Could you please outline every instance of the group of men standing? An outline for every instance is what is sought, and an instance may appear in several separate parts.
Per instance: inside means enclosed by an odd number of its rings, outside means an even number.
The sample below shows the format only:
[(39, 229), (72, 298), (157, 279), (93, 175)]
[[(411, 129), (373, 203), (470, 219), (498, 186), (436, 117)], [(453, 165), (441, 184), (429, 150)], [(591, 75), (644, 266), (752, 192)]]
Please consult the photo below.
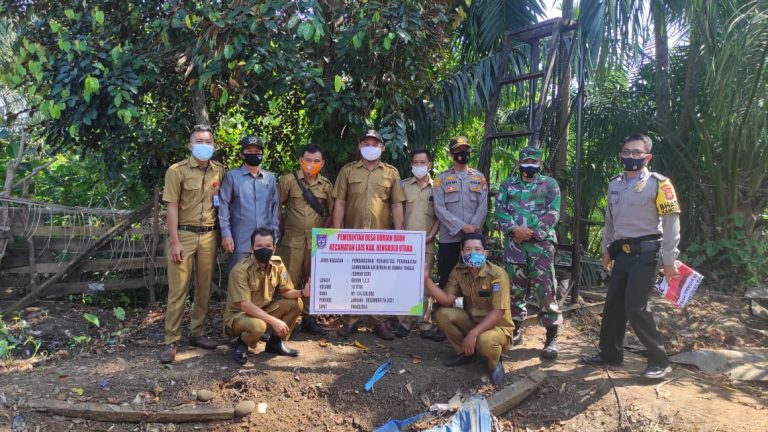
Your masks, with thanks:
[[(501, 184), (495, 205), (495, 220), (505, 239), (504, 268), (487, 262), (487, 245), (483, 234), (489, 206), (487, 181), (483, 174), (468, 166), (472, 147), (465, 136), (451, 139), (448, 148), (454, 162), (451, 168), (431, 178), (432, 155), (422, 148), (411, 152), (411, 177), (401, 180), (397, 169), (380, 160), (385, 147), (381, 134), (369, 129), (357, 143), (361, 158), (342, 167), (334, 185), (319, 173), (325, 164), (322, 150), (314, 144), (301, 148), (300, 169), (278, 178), (260, 167), (265, 149), (262, 140), (249, 136), (240, 141), (243, 166), (225, 173), (223, 165), (211, 160), (215, 145), (210, 127), (195, 126), (188, 142), (192, 157), (167, 169), (163, 199), (168, 204), (168, 258), (169, 292), (165, 326), (165, 347), (159, 357), (164, 364), (174, 360), (180, 337), (181, 320), (193, 266), (196, 272), (195, 291), (190, 322), (191, 345), (212, 349), (217, 345), (203, 334), (220, 229), (222, 249), (231, 254), (227, 304), (224, 317), (225, 334), (238, 338), (231, 356), (239, 364), (245, 363), (248, 351), (264, 337), (268, 353), (295, 356), (298, 352), (283, 345), (301, 316), (304, 331), (314, 334), (326, 333), (309, 312), (311, 228), (386, 229), (423, 231), (426, 235), (425, 278), (426, 295), (435, 300), (434, 329), (426, 315), (417, 322), (408, 317), (346, 316), (336, 334), (347, 337), (356, 332), (364, 321), (375, 335), (386, 340), (407, 336), (415, 324), (423, 338), (450, 342), (456, 356), (444, 362), (449, 366), (467, 363), (478, 354), (484, 358), (494, 383), (500, 384), (505, 376), (500, 354), (507, 346), (522, 342), (521, 324), (527, 313), (525, 296), (532, 291), (539, 306), (539, 321), (546, 329), (546, 339), (541, 356), (552, 360), (558, 356), (557, 334), (563, 318), (558, 306), (554, 280), (555, 226), (559, 219), (560, 190), (555, 180), (541, 174), (542, 150), (529, 147), (520, 150), (517, 172)], [(435, 285), (430, 276), (438, 234), (437, 261), (439, 280)], [(616, 353), (590, 358), (595, 363), (616, 361)], [(648, 340), (656, 344), (655, 325), (648, 331)]]

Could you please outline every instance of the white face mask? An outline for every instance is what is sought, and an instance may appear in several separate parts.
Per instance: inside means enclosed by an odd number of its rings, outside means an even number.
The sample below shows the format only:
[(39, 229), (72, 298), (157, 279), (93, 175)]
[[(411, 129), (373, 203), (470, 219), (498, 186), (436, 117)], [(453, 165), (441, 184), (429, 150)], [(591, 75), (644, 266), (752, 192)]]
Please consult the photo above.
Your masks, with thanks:
[(360, 149), (362, 157), (369, 161), (374, 161), (380, 158), (382, 151), (379, 147), (373, 147), (367, 146)]
[(412, 166), (412, 174), (417, 178), (422, 178), (428, 174), (428, 167), (424, 166)]

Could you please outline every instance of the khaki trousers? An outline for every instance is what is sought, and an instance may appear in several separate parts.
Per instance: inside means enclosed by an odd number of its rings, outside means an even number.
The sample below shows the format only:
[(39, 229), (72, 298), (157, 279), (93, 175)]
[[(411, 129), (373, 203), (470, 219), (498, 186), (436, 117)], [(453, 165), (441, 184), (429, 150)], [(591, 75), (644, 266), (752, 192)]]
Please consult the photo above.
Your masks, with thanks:
[[(267, 323), (263, 320), (249, 316), (243, 313), (235, 318), (231, 327), (224, 328), (228, 336), (234, 337), (238, 337), (250, 347), (253, 348), (259, 343), (261, 337), (267, 329)], [(277, 318), (285, 322), (292, 332), (295, 325), (301, 313), (303, 305), (301, 299), (278, 299), (263, 308), (270, 316)], [(291, 333), (289, 332), (285, 339), (287, 341), (290, 337)]]
[(183, 248), (183, 259), (179, 264), (171, 261), (169, 241), (166, 241), (167, 268), (169, 289), (165, 322), (165, 344), (175, 343), (181, 339), (181, 333), (180, 328), (193, 269), (195, 269), (195, 290), (190, 319), (190, 334), (194, 337), (203, 335), (208, 308), (213, 270), (216, 263), (216, 254), (219, 241), (219, 234), (217, 230), (205, 233), (195, 233), (179, 230), (178, 235)]
[[(290, 277), (295, 289), (301, 290), (306, 282), (307, 277), (310, 275), (311, 265), (310, 250), (306, 248), (296, 248), (281, 245), (278, 250), (278, 254), (281, 258), (288, 271)], [(309, 314), (309, 297), (302, 297), (303, 301), (303, 314)]]
[[(451, 307), (442, 307), (437, 310), (436, 315), (437, 326), (447, 337), (455, 353), (458, 354), (463, 351), (462, 346), (464, 338), (477, 324), (465, 310)], [(489, 371), (493, 370), (499, 361), (502, 352), (508, 345), (510, 341), (505, 332), (499, 327), (495, 327), (480, 334), (476, 343), (475, 351), (486, 359), (486, 365)]]

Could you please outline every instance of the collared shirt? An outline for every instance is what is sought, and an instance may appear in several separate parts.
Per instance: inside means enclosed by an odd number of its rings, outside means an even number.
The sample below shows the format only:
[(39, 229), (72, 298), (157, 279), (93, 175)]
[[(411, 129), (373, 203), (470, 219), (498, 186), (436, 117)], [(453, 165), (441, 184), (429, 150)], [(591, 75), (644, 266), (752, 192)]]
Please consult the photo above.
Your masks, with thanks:
[(488, 197), (487, 182), (483, 173), (468, 167), (466, 171), (459, 172), (452, 168), (438, 175), (433, 184), (434, 202), (436, 214), (440, 222), (440, 243), (455, 243), (460, 242), (463, 235), (462, 227), (467, 224), (483, 228), (487, 214)]
[(372, 170), (368, 170), (361, 160), (345, 165), (340, 171), (336, 181), (333, 193), (333, 198), (345, 200), (344, 228), (355, 229), (392, 229), (391, 206), (394, 203), (402, 203), (405, 199), (400, 183), (400, 177), (398, 171), (391, 165), (381, 162)]
[(224, 314), (224, 327), (231, 327), (234, 320), (243, 313), (240, 308), (239, 303), (247, 299), (268, 313), (275, 309), (271, 307), (275, 293), (278, 289), (281, 294), (294, 289), (293, 284), (281, 259), (274, 255), (266, 268), (260, 269), (257, 261), (250, 255), (241, 260), (230, 272), (227, 290), (227, 303)]
[(178, 204), (178, 224), (183, 225), (204, 226), (208, 227), (216, 225), (216, 211), (213, 201), (214, 192), (218, 192), (218, 187), (213, 184), (221, 185), (225, 170), (224, 166), (218, 162), (210, 160), (206, 169), (201, 168), (197, 160), (191, 157), (186, 160), (177, 163), (168, 168), (165, 175), (165, 182), (163, 194), (163, 201)]
[(476, 277), (471, 274), (470, 268), (460, 261), (451, 272), (445, 288), (445, 293), (459, 297), (463, 297), (464, 308), (471, 317), (475, 323), (479, 323), (491, 312), (498, 309), (504, 311), (502, 318), (495, 326), (500, 328), (511, 338), (514, 327), (511, 314), (510, 281), (505, 269), (491, 263), (486, 263), (479, 271)]
[(665, 265), (672, 265), (679, 254), (677, 247), (680, 241), (679, 208), (675, 191), (668, 178), (644, 168), (635, 178), (627, 178), (624, 174), (613, 177), (608, 186), (608, 200), (605, 216), (605, 226), (602, 244), (603, 253), (607, 253), (607, 246), (615, 240), (637, 238), (646, 236), (663, 234), (663, 247), (662, 260)]
[(525, 258), (519, 245), (513, 241), (511, 232), (514, 227), (519, 226), (529, 227), (534, 233), (531, 241), (547, 241), (552, 242), (556, 241), (555, 225), (558, 221), (561, 202), (561, 198), (559, 186), (553, 178), (538, 173), (531, 182), (527, 182), (518, 175), (512, 176), (501, 184), (496, 204), (496, 216), (500, 229), (506, 236), (505, 261), (509, 263), (525, 264)]
[[(302, 191), (293, 174), (289, 173), (280, 177), (278, 181), (278, 189), (280, 200), (280, 205), (284, 207), (284, 236), (281, 244), (290, 247), (300, 248), (304, 247), (311, 248), (311, 232), (312, 228), (324, 227), (325, 219), (307, 203)], [(308, 183), (300, 170), (295, 173), (304, 186), (311, 192), (326, 211), (329, 216), (333, 213), (333, 184), (326, 178), (318, 174), (314, 184)]]
[(433, 195), (433, 180), (430, 178), (427, 184), (423, 187), (419, 186), (418, 181), (414, 176), (401, 181), (401, 185), (405, 196), (403, 229), (414, 231), (421, 231), (429, 233), (436, 220)]
[(230, 237), (234, 239), (236, 252), (249, 252), (252, 246), (250, 236), (257, 227), (267, 227), (272, 229), (276, 237), (276, 242), (279, 234), (278, 215), (279, 202), (275, 177), (271, 172), (261, 169), (256, 176), (252, 175), (245, 166), (226, 172), (221, 188), (219, 216), (222, 237)]

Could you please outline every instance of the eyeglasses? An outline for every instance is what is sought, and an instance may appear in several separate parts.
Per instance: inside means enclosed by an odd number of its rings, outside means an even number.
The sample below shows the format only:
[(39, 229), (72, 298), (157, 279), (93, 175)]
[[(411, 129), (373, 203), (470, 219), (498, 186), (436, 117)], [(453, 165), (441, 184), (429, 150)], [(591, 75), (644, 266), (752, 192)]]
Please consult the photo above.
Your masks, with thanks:
[(619, 155), (623, 157), (630, 157), (628, 156), (639, 157), (644, 156), (651, 153), (640, 150), (623, 150), (619, 152)]

